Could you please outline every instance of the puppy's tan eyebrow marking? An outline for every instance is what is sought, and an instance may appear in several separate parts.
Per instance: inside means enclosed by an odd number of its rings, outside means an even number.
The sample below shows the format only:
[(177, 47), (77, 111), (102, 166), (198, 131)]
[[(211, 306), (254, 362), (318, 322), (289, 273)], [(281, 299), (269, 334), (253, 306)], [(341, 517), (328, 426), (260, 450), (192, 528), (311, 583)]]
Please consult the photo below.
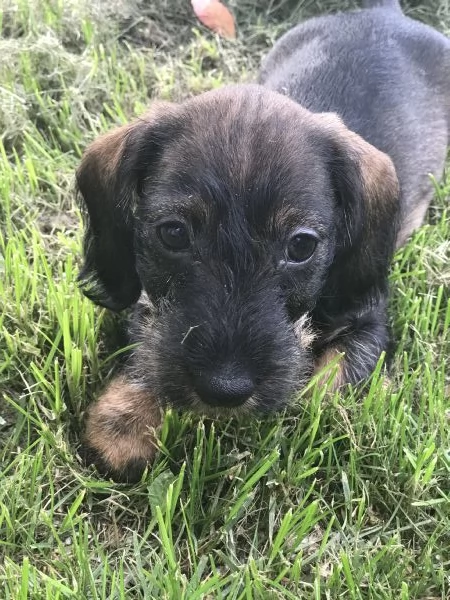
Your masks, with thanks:
[(303, 226), (315, 229), (320, 234), (324, 234), (324, 228), (318, 216), (313, 213), (308, 213), (307, 215), (296, 207), (285, 204), (275, 210), (271, 224), (277, 234), (281, 234), (288, 232), (300, 226)]
[(186, 195), (181, 193), (177, 195), (176, 191), (174, 194), (165, 194), (150, 203), (146, 211), (152, 222), (165, 218), (175, 217), (178, 215), (188, 221), (197, 220), (203, 223), (206, 221), (208, 216), (211, 211), (211, 207), (199, 195), (195, 194)]

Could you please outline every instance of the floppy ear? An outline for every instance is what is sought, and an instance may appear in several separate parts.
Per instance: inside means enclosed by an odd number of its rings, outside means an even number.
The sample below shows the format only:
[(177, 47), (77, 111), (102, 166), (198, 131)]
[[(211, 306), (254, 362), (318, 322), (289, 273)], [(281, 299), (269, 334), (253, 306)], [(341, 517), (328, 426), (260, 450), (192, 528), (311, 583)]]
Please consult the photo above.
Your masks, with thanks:
[(77, 188), (87, 210), (86, 228), (84, 244), (84, 265), (79, 277), (85, 295), (98, 304), (117, 311), (124, 309), (138, 300), (141, 289), (141, 283), (135, 268), (133, 208), (141, 179), (152, 168), (161, 152), (161, 120), (173, 105), (160, 103), (148, 113), (130, 124), (118, 128), (96, 139), (85, 152), (76, 175)]
[(332, 181), (338, 205), (337, 252), (329, 276), (328, 286), (332, 295), (350, 299), (360, 298), (374, 288), (381, 290), (385, 287), (390, 261), (394, 251), (399, 219), (399, 186), (395, 168), (389, 156), (374, 147), (357, 134), (350, 131), (336, 115), (328, 113), (318, 115), (331, 147), (330, 169), (332, 176)]

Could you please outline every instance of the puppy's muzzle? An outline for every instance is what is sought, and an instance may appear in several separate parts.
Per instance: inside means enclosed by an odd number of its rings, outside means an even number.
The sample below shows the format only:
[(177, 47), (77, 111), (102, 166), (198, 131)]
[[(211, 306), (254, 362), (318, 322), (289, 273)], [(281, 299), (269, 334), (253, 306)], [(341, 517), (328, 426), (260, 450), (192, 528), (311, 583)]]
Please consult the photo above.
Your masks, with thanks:
[(249, 373), (230, 365), (226, 365), (225, 367), (218, 369), (211, 374), (199, 373), (193, 377), (195, 391), (204, 403), (214, 407), (236, 407), (245, 403), (252, 395), (255, 389), (255, 383)]

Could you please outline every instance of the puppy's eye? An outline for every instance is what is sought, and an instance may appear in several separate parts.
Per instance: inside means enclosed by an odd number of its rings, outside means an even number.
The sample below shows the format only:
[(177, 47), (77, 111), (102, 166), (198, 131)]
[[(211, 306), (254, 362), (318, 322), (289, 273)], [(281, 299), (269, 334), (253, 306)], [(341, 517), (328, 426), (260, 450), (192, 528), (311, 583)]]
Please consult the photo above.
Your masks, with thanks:
[(159, 238), (167, 249), (174, 251), (180, 251), (187, 250), (190, 245), (189, 235), (186, 227), (183, 223), (176, 221), (170, 221), (172, 222), (167, 222), (160, 225), (157, 230)]
[(301, 263), (305, 262), (312, 257), (316, 248), (318, 241), (318, 236), (313, 232), (305, 231), (301, 231), (295, 233), (288, 241), (286, 252), (288, 262)]

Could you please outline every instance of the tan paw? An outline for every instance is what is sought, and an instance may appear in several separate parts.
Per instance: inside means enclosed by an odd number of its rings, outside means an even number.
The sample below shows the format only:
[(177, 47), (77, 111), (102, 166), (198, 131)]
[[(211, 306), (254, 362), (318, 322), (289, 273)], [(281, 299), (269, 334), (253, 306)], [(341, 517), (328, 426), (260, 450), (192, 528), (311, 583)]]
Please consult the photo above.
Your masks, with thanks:
[(329, 392), (333, 392), (346, 384), (344, 368), (345, 365), (344, 360), (344, 354), (334, 347), (327, 350), (316, 359), (314, 366), (314, 376), (318, 375), (318, 383), (319, 387), (327, 385)]
[(147, 391), (119, 376), (113, 380), (96, 402), (90, 406), (87, 413), (82, 452), (84, 461), (88, 464), (94, 464), (100, 472), (118, 481), (138, 481), (146, 467), (153, 461), (157, 451), (155, 432), (161, 422), (161, 411), (157, 403)]

